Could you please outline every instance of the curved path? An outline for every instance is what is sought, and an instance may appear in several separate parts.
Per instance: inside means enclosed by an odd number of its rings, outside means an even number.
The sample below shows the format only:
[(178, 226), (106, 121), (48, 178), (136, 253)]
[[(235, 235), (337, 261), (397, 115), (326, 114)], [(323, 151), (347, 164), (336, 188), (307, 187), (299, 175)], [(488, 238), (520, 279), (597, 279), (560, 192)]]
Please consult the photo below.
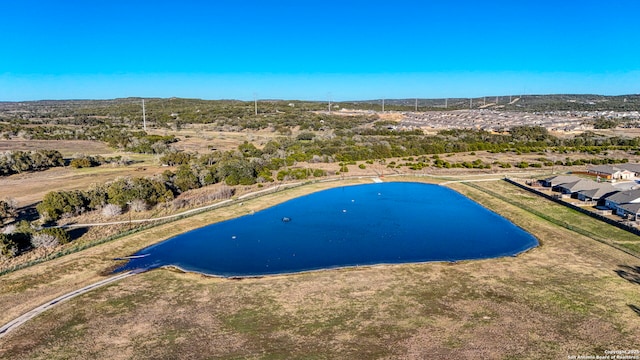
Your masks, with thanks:
[(135, 270), (113, 276), (108, 278), (86, 286), (82, 288), (68, 293), (54, 299), (30, 311), (11, 321), (0, 328), (0, 339), (4, 337), (8, 333), (25, 323), (27, 321), (35, 317), (45, 311), (58, 304), (83, 294), (94, 289), (114, 282), (133, 275), (139, 273), (139, 270)]

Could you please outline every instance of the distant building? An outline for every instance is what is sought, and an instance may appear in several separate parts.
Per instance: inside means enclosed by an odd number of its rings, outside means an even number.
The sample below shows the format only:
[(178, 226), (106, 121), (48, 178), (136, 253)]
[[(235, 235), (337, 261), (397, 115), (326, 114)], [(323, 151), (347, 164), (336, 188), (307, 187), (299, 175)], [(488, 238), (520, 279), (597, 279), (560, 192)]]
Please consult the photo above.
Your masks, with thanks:
[(588, 173), (605, 179), (614, 180), (627, 180), (632, 179), (635, 175), (634, 171), (630, 171), (617, 166), (605, 165), (599, 165), (597, 166), (593, 166), (588, 168)]
[(616, 167), (627, 170), (633, 172), (636, 177), (640, 176), (640, 164), (634, 163), (625, 163), (623, 164), (617, 164)]

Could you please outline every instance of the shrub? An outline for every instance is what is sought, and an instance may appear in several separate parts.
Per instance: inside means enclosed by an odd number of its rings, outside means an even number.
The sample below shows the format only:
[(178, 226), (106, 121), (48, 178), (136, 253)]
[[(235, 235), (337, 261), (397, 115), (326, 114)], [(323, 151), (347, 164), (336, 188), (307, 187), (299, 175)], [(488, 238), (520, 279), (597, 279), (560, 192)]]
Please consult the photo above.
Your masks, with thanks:
[(312, 141), (315, 136), (316, 135), (310, 132), (302, 132), (297, 136), (297, 140), (310, 141), (311, 139)]
[(78, 158), (71, 160), (70, 165), (71, 167), (76, 168), (87, 168), (92, 166), (92, 165), (91, 161), (87, 158)]

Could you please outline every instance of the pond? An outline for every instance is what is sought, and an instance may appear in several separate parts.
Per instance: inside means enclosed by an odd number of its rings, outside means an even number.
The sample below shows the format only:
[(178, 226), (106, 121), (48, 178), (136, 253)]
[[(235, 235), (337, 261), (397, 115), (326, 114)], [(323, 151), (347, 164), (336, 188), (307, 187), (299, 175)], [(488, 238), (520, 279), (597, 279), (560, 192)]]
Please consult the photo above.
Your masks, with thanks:
[(186, 270), (227, 277), (268, 275), (361, 265), (480, 259), (515, 255), (538, 245), (536, 239), (504, 218), (452, 190), (442, 186), (422, 183), (390, 182), (333, 188), (294, 199), (250, 215), (214, 224), (182, 234), (137, 252), (128, 263), (116, 270), (147, 269), (170, 265)]

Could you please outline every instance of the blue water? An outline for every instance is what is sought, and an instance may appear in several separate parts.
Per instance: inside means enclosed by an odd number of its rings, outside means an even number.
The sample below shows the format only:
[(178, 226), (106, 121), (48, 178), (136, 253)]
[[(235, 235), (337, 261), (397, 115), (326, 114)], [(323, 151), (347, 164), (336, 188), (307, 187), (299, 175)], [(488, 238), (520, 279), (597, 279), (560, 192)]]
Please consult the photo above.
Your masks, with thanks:
[(117, 271), (140, 268), (149, 269), (167, 265), (175, 265), (187, 270), (222, 276), (253, 276), (295, 272), (357, 265), (477, 259), (514, 255), (538, 245), (537, 239), (505, 219), (446, 187), (428, 184), (393, 182), (335, 188), (297, 198), (254, 214), (211, 225), (182, 234), (142, 250), (135, 254), (149, 256), (131, 260)]

